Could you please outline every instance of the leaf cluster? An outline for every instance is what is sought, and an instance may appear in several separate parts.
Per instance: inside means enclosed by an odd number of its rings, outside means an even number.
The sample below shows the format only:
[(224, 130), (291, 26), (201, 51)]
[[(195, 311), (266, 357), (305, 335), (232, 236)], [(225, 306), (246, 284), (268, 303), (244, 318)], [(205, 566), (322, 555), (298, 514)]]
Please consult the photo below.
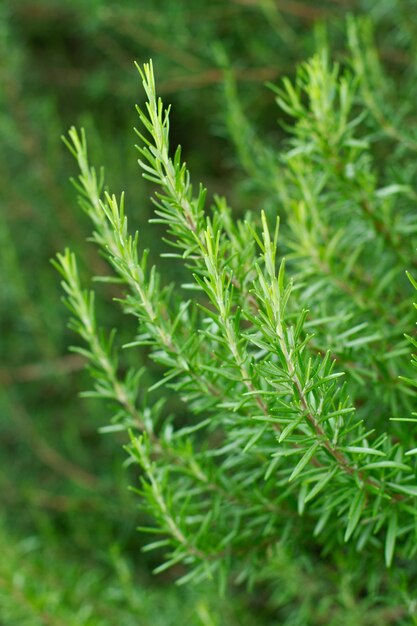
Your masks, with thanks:
[[(131, 441), (126, 450), (141, 470), (139, 495), (154, 523), (142, 530), (157, 535), (146, 549), (157, 549), (165, 555), (157, 571), (180, 565), (186, 567), (180, 583), (216, 578), (224, 589), (229, 581), (256, 583), (279, 547), (316, 541), (330, 554), (343, 546), (370, 555), (384, 553), (388, 568), (396, 555), (411, 560), (415, 553), (416, 478), (416, 445), (404, 424), (416, 420), (409, 412), (414, 394), (397, 373), (408, 371), (408, 345), (402, 334), (412, 327), (411, 289), (400, 273), (412, 266), (417, 231), (407, 209), (393, 203), (399, 194), (414, 198), (412, 188), (393, 182), (381, 186), (372, 156), (372, 137), (363, 131), (367, 110), (361, 102), (361, 76), (332, 64), (324, 50), (301, 67), (294, 84), (286, 79), (276, 90), (278, 107), (293, 120), (287, 148), (278, 156), (276, 173), (283, 220), (282, 234), (264, 212), (235, 219), (225, 199), (216, 196), (209, 207), (202, 185), (195, 194), (179, 147), (170, 157), (169, 111), (157, 97), (151, 62), (139, 70), (148, 102), (139, 109), (139, 163), (145, 175), (155, 186), (155, 220), (165, 227), (167, 252), (189, 275), (188, 283), (166, 286), (156, 267), (148, 268), (139, 233), (130, 236), (123, 199), (103, 191), (103, 180), (89, 164), (85, 135), (72, 128), (66, 141), (81, 170), (76, 183), (82, 207), (94, 224), (93, 240), (107, 259), (126, 292), (119, 300), (124, 311), (137, 317), (139, 331), (127, 348), (145, 347), (161, 370), (160, 381), (148, 391), (141, 386), (141, 370), (119, 373), (113, 340), (98, 332), (93, 293), (82, 290), (74, 254), (67, 250), (55, 263), (61, 273), (73, 328), (88, 345), (83, 350), (95, 379), (95, 393), (117, 405), (113, 428), (129, 428)], [(161, 389), (178, 394), (189, 415), (187, 426), (164, 414)], [(397, 423), (397, 432), (387, 428), (389, 418)]]

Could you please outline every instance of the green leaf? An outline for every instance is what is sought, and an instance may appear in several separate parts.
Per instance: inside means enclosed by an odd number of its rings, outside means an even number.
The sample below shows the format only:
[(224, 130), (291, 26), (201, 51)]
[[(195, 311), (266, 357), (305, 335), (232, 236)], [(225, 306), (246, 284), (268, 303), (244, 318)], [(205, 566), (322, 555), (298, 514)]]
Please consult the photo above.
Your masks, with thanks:
[(355, 454), (366, 454), (380, 456), (386, 456), (386, 455), (383, 451), (368, 447), (352, 446), (348, 446), (341, 448), (342, 451), (349, 452)]
[(385, 468), (389, 468), (401, 470), (406, 471), (412, 471), (412, 468), (404, 464), (394, 461), (381, 461), (367, 464), (362, 467), (362, 470), (376, 469)]
[(417, 282), (413, 277), (410, 272), (406, 271), (406, 273), (407, 277), (412, 284), (415, 289), (417, 290)]
[[(416, 423), (417, 421), (417, 417), (413, 417), (409, 416), (411, 417), (401, 418), (390, 418), (390, 421), (403, 422), (411, 422)], [(409, 381), (412, 382), (414, 385), (414, 381)], [(408, 380), (407, 378), (406, 380)]]
[(386, 538), (385, 545), (385, 563), (388, 568), (391, 566), (394, 553), (395, 546), (397, 534), (397, 511), (394, 509), (390, 514), (388, 522)]
[(294, 469), (289, 478), (289, 483), (293, 480), (301, 473), (304, 468), (314, 455), (316, 451), (320, 446), (320, 442), (316, 441), (307, 451), (300, 460)]
[(303, 483), (300, 488), (298, 495), (298, 511), (299, 515), (302, 515), (305, 509), (306, 497), (308, 491), (308, 487), (307, 483)]
[(305, 503), (307, 503), (315, 497), (327, 484), (331, 480), (338, 470), (338, 466), (336, 465), (328, 472), (323, 475), (317, 482), (312, 489), (308, 494), (305, 499)]
[(277, 456), (271, 460), (268, 466), (264, 476), (264, 480), (266, 481), (269, 479), (273, 472), (279, 464), (280, 462), (280, 456)]
[(345, 532), (344, 541), (347, 542), (353, 533), (360, 519), (364, 504), (365, 500), (365, 492), (363, 489), (357, 492), (351, 503), (348, 514), (348, 522), (347, 527)]
[(297, 418), (292, 420), (283, 430), (278, 439), (278, 442), (281, 443), (297, 428), (300, 423), (304, 422), (304, 415), (302, 415)]
[(263, 428), (259, 428), (248, 441), (243, 450), (244, 453), (250, 450), (251, 447), (258, 441), (265, 431), (267, 427), (266, 424)]
[(405, 193), (409, 193), (413, 190), (408, 185), (392, 184), (385, 187), (379, 189), (375, 191), (375, 196), (379, 198), (383, 198), (388, 197), (394, 194)]
[(401, 485), (396, 483), (390, 482), (386, 483), (395, 491), (408, 495), (412, 496), (417, 497), (417, 486), (411, 485)]

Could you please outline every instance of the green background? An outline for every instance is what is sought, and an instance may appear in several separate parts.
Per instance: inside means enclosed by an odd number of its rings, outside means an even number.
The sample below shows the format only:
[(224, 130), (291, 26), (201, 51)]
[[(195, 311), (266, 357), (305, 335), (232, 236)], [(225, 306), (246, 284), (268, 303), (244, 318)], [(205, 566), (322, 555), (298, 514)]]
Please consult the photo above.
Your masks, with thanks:
[[(153, 211), (147, 186), (140, 175), (134, 145), (135, 105), (144, 98), (134, 62), (154, 61), (158, 92), (172, 107), (172, 144), (180, 143), (194, 180), (202, 180), (211, 193), (224, 193), (236, 211), (259, 207), (268, 201), (263, 190), (248, 184), (227, 131), (220, 57), (228, 59), (236, 78), (242, 105), (261, 135), (278, 145), (282, 138), (272, 93), (263, 84), (293, 75), (296, 64), (311, 55), (325, 23), (336, 59), (345, 55), (344, 19), (348, 12), (372, 17), (383, 61), (391, 73), (404, 73), (417, 55), (417, 3), (410, 1), (329, 0), (316, 2), (260, 0), (127, 1), (91, 0), (8, 0), (0, 6), (0, 322), (1, 326), (0, 401), (0, 623), (7, 625), (146, 625), (321, 624), (396, 623), (397, 614), (364, 613), (366, 600), (351, 596), (348, 580), (342, 582), (330, 610), (325, 588), (316, 583), (310, 590), (303, 585), (303, 563), (283, 564), (287, 572), (278, 597), (255, 600), (240, 589), (231, 597), (219, 599), (215, 588), (187, 589), (174, 587), (175, 570), (155, 578), (151, 572), (158, 558), (141, 552), (143, 539), (136, 529), (142, 520), (135, 497), (127, 488), (137, 480), (136, 473), (125, 466), (124, 437), (98, 433), (109, 421), (110, 410), (104, 404), (77, 396), (90, 385), (80, 356), (67, 352), (73, 338), (67, 329), (58, 276), (48, 261), (67, 245), (82, 253), (85, 265), (95, 274), (103, 274), (103, 261), (85, 241), (90, 231), (68, 179), (77, 172), (59, 137), (73, 124), (86, 127), (93, 163), (105, 166), (108, 185), (116, 194), (124, 189), (132, 228), (139, 226), (145, 238), (158, 242), (158, 230), (146, 224)], [(102, 324), (110, 328), (117, 317), (111, 287), (99, 286)], [(126, 336), (130, 336), (135, 322), (125, 321)]]

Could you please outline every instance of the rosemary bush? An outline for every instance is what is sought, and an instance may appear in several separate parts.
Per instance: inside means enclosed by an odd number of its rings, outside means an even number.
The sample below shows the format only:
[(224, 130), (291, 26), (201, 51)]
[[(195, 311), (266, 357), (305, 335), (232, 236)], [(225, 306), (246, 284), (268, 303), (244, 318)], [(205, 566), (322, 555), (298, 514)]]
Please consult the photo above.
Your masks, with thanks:
[[(196, 0), (191, 3), (168, 0), (128, 0), (117, 5), (109, 0), (5, 0), (0, 3), (0, 129), (0, 273), (3, 279), (0, 294), (0, 412), (0, 490), (2, 495), (0, 545), (0, 623), (36, 626), (47, 624), (107, 625), (112, 624), (175, 624), (182, 620), (200, 626), (209, 619), (216, 624), (231, 613), (229, 623), (248, 623), (238, 604), (212, 602), (206, 585), (203, 592), (166, 589), (172, 574), (152, 578), (150, 573), (157, 559), (152, 553), (139, 555), (145, 537), (134, 531), (143, 515), (131, 515), (135, 500), (126, 488), (130, 472), (122, 467), (123, 449), (97, 432), (97, 424), (103, 424), (103, 406), (93, 398), (81, 404), (76, 394), (89, 380), (80, 355), (66, 353), (72, 336), (65, 326), (65, 309), (59, 305), (60, 287), (48, 260), (70, 240), (74, 250), (82, 249), (88, 226), (85, 216), (73, 210), (73, 192), (67, 182), (70, 158), (58, 137), (73, 123), (87, 127), (90, 150), (99, 161), (110, 143), (113, 155), (106, 154), (108, 182), (116, 189), (130, 179), (128, 199), (145, 207), (149, 190), (137, 174), (131, 138), (137, 82), (131, 59), (153, 58), (161, 78), (158, 90), (175, 103), (178, 136), (186, 126), (190, 142), (186, 152), (194, 171), (209, 176), (210, 188), (222, 189), (234, 171), (226, 138), (219, 135), (222, 73), (212, 55), (213, 42), (222, 37), (222, 45), (237, 64), (237, 83), (244, 86), (244, 103), (255, 102), (260, 116), (269, 102), (268, 92), (250, 87), (279, 75), (281, 65), (291, 69), (295, 59), (309, 54), (313, 38), (312, 19), (284, 14), (292, 23), (280, 36), (280, 12), (257, 4), (226, 4), (221, 0)], [(115, 291), (103, 289), (100, 314), (103, 325), (116, 325), (118, 312), (107, 295)], [(89, 250), (83, 260), (91, 270), (100, 274), (103, 261)], [(145, 214), (131, 216), (150, 244), (155, 232), (144, 227)], [(125, 338), (135, 330), (134, 318), (124, 323)], [(328, 14), (338, 16), (346, 9), (330, 6)], [(121, 558), (113, 559), (113, 543), (118, 542)], [(131, 352), (132, 362), (138, 363), (138, 355)], [(204, 141), (204, 151), (196, 145)]]
[[(136, 116), (132, 103), (143, 98), (131, 60), (153, 58), (159, 95), (172, 104), (170, 144), (180, 142), (194, 181), (203, 180), (210, 193), (226, 194), (236, 220), (250, 210), (256, 232), (261, 234), (260, 207), (273, 230), (278, 212), (282, 223), (277, 255), (287, 257), (287, 276), (295, 278), (296, 264), (288, 245), (288, 200), (300, 185), (291, 183), (284, 157), (290, 149), (291, 115), (276, 107), (271, 91), (259, 85), (287, 75), (294, 85), (294, 65), (323, 47), (325, 22), (333, 58), (357, 77), (352, 115), (365, 114), (354, 135), (368, 142), (379, 189), (394, 184), (405, 186), (389, 200), (412, 215), (414, 203), (410, 189), (415, 189), (416, 2), (411, 0), (291, 0), (195, 0), (191, 3), (169, 0), (113, 3), (108, 0), (4, 0), (0, 5), (0, 87), (0, 274), (4, 277), (0, 294), (1, 356), (0, 379), (1, 435), (0, 469), (0, 622), (9, 625), (73, 624), (83, 626), (178, 624), (224, 626), (263, 624), (408, 624), (415, 619), (415, 565), (397, 549), (390, 568), (383, 567), (384, 529), (379, 532), (382, 550), (365, 548), (359, 554), (349, 542), (327, 546), (325, 537), (314, 539), (306, 520), (310, 503), (301, 518), (294, 512), (297, 534), (290, 529), (279, 545), (265, 543), (267, 558), (256, 562), (258, 581), (251, 592), (231, 574), (224, 598), (218, 596), (218, 574), (198, 585), (174, 587), (172, 581), (184, 575), (188, 566), (179, 564), (154, 577), (150, 571), (165, 559), (164, 548), (140, 553), (149, 535), (134, 528), (152, 523), (153, 516), (134, 508), (144, 501), (126, 487), (137, 484), (138, 465), (132, 461), (122, 468), (126, 428), (112, 424), (108, 437), (97, 432), (116, 405), (92, 397), (80, 403), (76, 391), (89, 385), (82, 355), (66, 353), (74, 335), (64, 327), (65, 309), (59, 305), (59, 285), (48, 259), (69, 243), (78, 256), (80, 276), (106, 273), (104, 260), (83, 243), (89, 227), (85, 214), (74, 209), (72, 186), (66, 183), (71, 157), (58, 138), (72, 124), (86, 127), (91, 163), (106, 162), (106, 184), (113, 190), (125, 189), (131, 232), (140, 225), (139, 249), (150, 247), (149, 260), (163, 277), (162, 284), (193, 282), (184, 263), (158, 257), (165, 224), (147, 224), (153, 206), (146, 200), (154, 185), (138, 176), (131, 131)], [(150, 349), (119, 350), (117, 346), (133, 341), (137, 322), (132, 314), (120, 320), (120, 309), (110, 298), (124, 296), (121, 284), (95, 284), (100, 326), (118, 329), (116, 340), (119, 375), (145, 364), (137, 406), (141, 412), (165, 397), (159, 420), (168, 421), (171, 414), (176, 431), (197, 421), (178, 393), (149, 389), (163, 376), (163, 366), (149, 359)], [(388, 430), (408, 450), (413, 444), (400, 421), (382, 425), (380, 413), (366, 408), (355, 400), (356, 412), (377, 434)], [(321, 326), (310, 343), (323, 355), (336, 336)], [(342, 18), (349, 12), (368, 18), (350, 26), (347, 40)], [(399, 391), (394, 401), (413, 404), (412, 387), (404, 385), (410, 394), (407, 403)], [(389, 396), (391, 373), (377, 391)], [(208, 433), (195, 434), (194, 445), (200, 450)], [(345, 380), (358, 392), (353, 368)], [(406, 267), (415, 275), (405, 252), (399, 278)], [(415, 319), (408, 304), (403, 306), (412, 315), (405, 331), (409, 334)], [(404, 344), (405, 369), (413, 346)], [(400, 364), (392, 379), (407, 373)], [(336, 361), (336, 371), (347, 371), (348, 367)], [(207, 297), (197, 293), (198, 301), (207, 306)], [(308, 301), (309, 315), (318, 315)], [(404, 278), (404, 289), (414, 289)]]
[[(171, 285), (151, 262), (141, 233), (130, 233), (123, 194), (119, 198), (106, 189), (103, 173), (89, 163), (85, 133), (72, 128), (65, 141), (81, 171), (75, 182), (81, 205), (93, 224), (92, 238), (114, 271), (98, 280), (113, 283), (123, 312), (137, 319), (137, 333), (121, 346), (115, 331), (106, 334), (98, 321), (94, 293), (83, 288), (74, 254), (68, 248), (54, 263), (61, 273), (73, 330), (84, 340), (75, 350), (86, 358), (95, 384), (89, 395), (105, 399), (113, 414), (105, 432), (128, 431), (128, 461), (138, 468), (139, 483), (133, 487), (149, 520), (140, 530), (153, 536), (145, 549), (158, 551), (157, 573), (173, 567), (179, 584), (215, 581), (224, 594), (244, 582), (255, 595), (262, 591), (270, 611), (280, 611), (281, 623), (340, 623), (339, 596), (353, 597), (342, 623), (416, 623), (415, 593), (416, 512), (415, 364), (414, 311), (417, 229), (414, 186), (417, 135), (409, 124), (412, 111), (391, 106), (390, 83), (371, 48), (368, 24), (349, 20), (347, 25), (350, 54), (341, 65), (332, 61), (326, 45), (299, 67), (295, 80), (285, 79), (272, 87), (287, 137), (278, 147), (261, 140), (242, 110), (226, 56), (218, 50), (226, 81), (225, 95), (231, 136), (253, 185), (270, 194), (264, 210), (233, 211), (223, 196), (209, 198), (204, 187), (193, 185), (179, 147), (171, 151), (169, 140), (169, 111), (158, 97), (151, 63), (138, 67), (147, 101), (138, 111), (139, 164), (146, 179), (154, 185), (155, 228), (162, 231), (162, 255), (178, 266), (178, 281)], [(159, 379), (149, 385), (145, 367), (124, 366), (126, 350), (150, 361)], [(314, 603), (328, 594), (328, 607)]]

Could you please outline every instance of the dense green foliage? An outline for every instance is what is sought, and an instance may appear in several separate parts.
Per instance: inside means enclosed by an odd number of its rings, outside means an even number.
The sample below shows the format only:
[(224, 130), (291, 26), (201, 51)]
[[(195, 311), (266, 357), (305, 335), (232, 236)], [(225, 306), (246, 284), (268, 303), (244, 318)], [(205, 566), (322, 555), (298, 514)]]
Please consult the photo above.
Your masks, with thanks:
[[(192, 624), (415, 624), (415, 379), (413, 363), (415, 248), (415, 43), (414, 2), (281, 3), (192, 3), (130, 3), (116, 8), (108, 2), (21, 2), (1, 7), (4, 90), (1, 94), (2, 166), (1, 265), (6, 279), (1, 297), (3, 442), (1, 486), (5, 504), (1, 525), (0, 618), (6, 624), (168, 624), (183, 621)], [(106, 185), (119, 196), (108, 195), (87, 160), (85, 136), (72, 130), (67, 140), (82, 169), (78, 184), (82, 207), (93, 222), (94, 240), (118, 276), (111, 278), (101, 256), (83, 243), (90, 225), (75, 207), (67, 177), (71, 167), (57, 137), (73, 123), (86, 128), (93, 161), (106, 164)], [(75, 336), (66, 332), (57, 281), (48, 259), (67, 244), (79, 248), (80, 270), (71, 252), (59, 256), (75, 330), (84, 340), (79, 354), (65, 355)], [(145, 100), (137, 120), (131, 104), (143, 97), (132, 61), (154, 57), (157, 92), (172, 104), (170, 138), (167, 117), (156, 100), (150, 67), (144, 73)], [(139, 178), (130, 127), (138, 125), (140, 158), (149, 186)], [(82, 370), (86, 356), (96, 383), (86, 402), (75, 395), (90, 384)], [(80, 287), (91, 274), (100, 276), (96, 299)], [(187, 169), (210, 190), (191, 188)], [(343, 20), (349, 9), (370, 19)], [(156, 204), (156, 215), (147, 197), (157, 189)], [(137, 525), (157, 535), (151, 543)], [(173, 588), (173, 580), (198, 584)]]

